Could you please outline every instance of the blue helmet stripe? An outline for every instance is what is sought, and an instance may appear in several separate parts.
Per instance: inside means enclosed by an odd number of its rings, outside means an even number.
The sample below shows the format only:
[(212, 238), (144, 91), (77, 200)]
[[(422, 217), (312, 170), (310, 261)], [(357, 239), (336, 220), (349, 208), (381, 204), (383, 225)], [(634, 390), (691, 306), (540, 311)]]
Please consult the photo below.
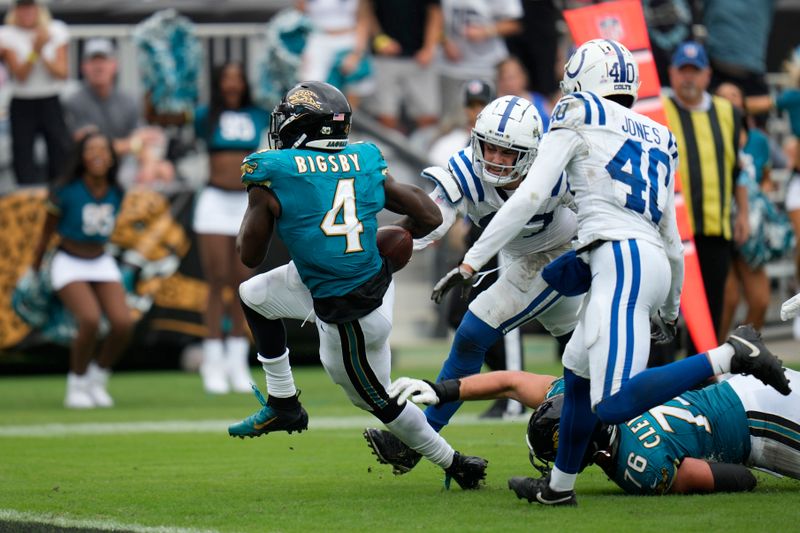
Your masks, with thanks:
[(508, 103), (506, 108), (503, 113), (498, 128), (498, 133), (503, 133), (507, 122), (510, 117), (512, 111), (517, 102), (521, 98), (517, 97), (513, 97)]
[(617, 44), (617, 43), (612, 40), (606, 40), (615, 51), (617, 55), (619, 64), (620, 76), (619, 83), (632, 83), (633, 80), (627, 81), (627, 72), (626, 65), (622, 51)]

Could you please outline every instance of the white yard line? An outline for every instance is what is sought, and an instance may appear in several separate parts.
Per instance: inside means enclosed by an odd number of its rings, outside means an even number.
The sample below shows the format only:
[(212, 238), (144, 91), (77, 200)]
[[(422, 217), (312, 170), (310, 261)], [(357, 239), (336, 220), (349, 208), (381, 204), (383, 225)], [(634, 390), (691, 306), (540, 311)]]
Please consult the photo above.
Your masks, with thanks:
[[(165, 421), (117, 422), (99, 423), (53, 424), (27, 425), (0, 425), (0, 438), (27, 437), (46, 437), (80, 435), (104, 435), (154, 433), (226, 433), (228, 425), (236, 420), (167, 420)], [(353, 416), (351, 417), (312, 417), (309, 421), (309, 428), (326, 430), (337, 429), (360, 429), (368, 427), (383, 427), (378, 420), (370, 416)], [(492, 419), (483, 421), (475, 415), (460, 415), (453, 420), (456, 425), (477, 425), (489, 423), (519, 423), (527, 421), (527, 416), (509, 420)]]
[(214, 530), (171, 527), (167, 526), (152, 527), (118, 522), (111, 520), (72, 519), (66, 518), (50, 513), (41, 513), (21, 512), (5, 509), (0, 509), (0, 526), (12, 526), (17, 522), (20, 526), (33, 523), (51, 526), (55, 528), (76, 528), (95, 529), (101, 531), (129, 531), (139, 533), (213, 533)]

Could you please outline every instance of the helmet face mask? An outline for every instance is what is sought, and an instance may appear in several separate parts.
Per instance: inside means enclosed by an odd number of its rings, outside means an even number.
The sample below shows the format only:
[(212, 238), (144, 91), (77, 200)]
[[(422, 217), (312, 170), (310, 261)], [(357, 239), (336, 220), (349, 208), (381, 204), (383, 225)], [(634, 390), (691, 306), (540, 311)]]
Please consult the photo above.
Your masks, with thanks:
[[(564, 402), (564, 394), (557, 394), (547, 399), (534, 411), (529, 420), (526, 436), (526, 440), (529, 451), (529, 459), (533, 467), (545, 475), (551, 470), (550, 463), (555, 462), (559, 441), (559, 433), (560, 419)], [(616, 426), (598, 423), (594, 430), (589, 444), (580, 465), (579, 471), (594, 463), (597, 454), (613, 454), (612, 450), (616, 435)]]
[[(536, 109), (528, 100), (514, 96), (504, 96), (488, 104), (479, 114), (471, 134), (472, 162), (482, 180), (488, 184), (495, 187), (507, 185), (525, 177), (537, 154), (539, 141), (542, 135), (542, 121)], [(511, 164), (503, 164), (495, 159), (487, 162), (485, 149), (488, 143), (500, 151), (510, 150), (518, 153)]]
[(351, 123), (351, 109), (347, 100), (341, 92), (330, 84), (319, 82), (302, 82), (289, 90), (283, 100), (274, 108), (271, 117), (268, 140), (270, 149), (306, 148), (324, 150), (340, 150), (347, 146)]
[(630, 108), (635, 103), (640, 83), (638, 64), (629, 50), (619, 42), (606, 39), (595, 39), (586, 42), (577, 49), (567, 62), (564, 68), (564, 76), (560, 86), (562, 91), (565, 95), (581, 91), (587, 91), (603, 97), (617, 96), (630, 98)]

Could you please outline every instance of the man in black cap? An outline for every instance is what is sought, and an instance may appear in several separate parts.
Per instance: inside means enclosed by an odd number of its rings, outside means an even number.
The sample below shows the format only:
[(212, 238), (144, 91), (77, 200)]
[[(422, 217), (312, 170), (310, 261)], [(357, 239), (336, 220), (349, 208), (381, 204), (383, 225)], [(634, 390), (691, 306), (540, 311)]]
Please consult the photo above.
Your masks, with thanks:
[(429, 153), (429, 161), (434, 165), (446, 167), (449, 159), (452, 154), (468, 145), (470, 141), (470, 133), (481, 110), (486, 105), (494, 99), (495, 91), (493, 85), (486, 81), (479, 79), (473, 79), (465, 82), (461, 88), (461, 100), (463, 104), (463, 123), (438, 138), (433, 144)]

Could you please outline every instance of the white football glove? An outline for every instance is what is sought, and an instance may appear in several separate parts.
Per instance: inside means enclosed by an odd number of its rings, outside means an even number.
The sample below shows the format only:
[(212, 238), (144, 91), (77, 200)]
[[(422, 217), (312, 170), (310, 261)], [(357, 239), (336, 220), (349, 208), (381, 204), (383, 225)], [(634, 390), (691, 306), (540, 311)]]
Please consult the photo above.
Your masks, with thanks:
[(391, 383), (387, 391), (390, 397), (397, 397), (397, 404), (402, 406), (409, 397), (414, 403), (428, 405), (435, 405), (439, 403), (439, 398), (430, 384), (422, 380), (406, 377), (401, 377)]
[(787, 300), (782, 304), (780, 312), (780, 316), (781, 320), (785, 321), (791, 318), (797, 317), (800, 313), (800, 292), (798, 294)]

